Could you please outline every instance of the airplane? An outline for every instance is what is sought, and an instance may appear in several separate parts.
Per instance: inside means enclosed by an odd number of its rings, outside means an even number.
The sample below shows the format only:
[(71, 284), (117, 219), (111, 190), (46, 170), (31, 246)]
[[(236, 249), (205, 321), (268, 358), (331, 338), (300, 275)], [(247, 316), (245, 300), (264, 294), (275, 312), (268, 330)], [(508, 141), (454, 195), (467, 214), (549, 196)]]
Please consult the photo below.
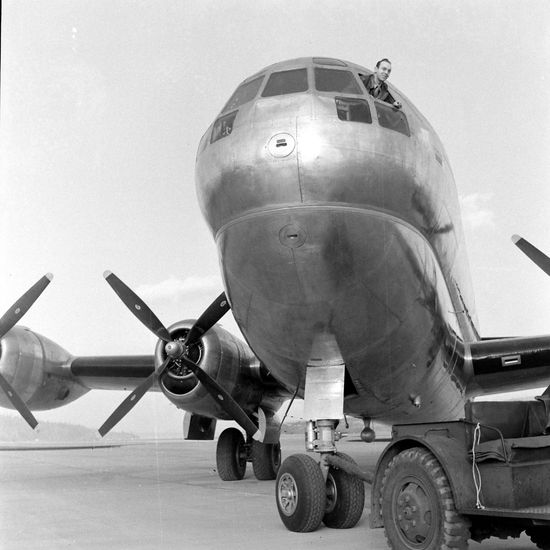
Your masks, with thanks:
[[(242, 480), (249, 460), (258, 479), (276, 479), (276, 503), (281, 520), (291, 532), (314, 531), (322, 522), (333, 529), (354, 527), (364, 507), (364, 485), (351, 458), (337, 452), (338, 423), (347, 414), (365, 422), (362, 439), (374, 441), (373, 418), (392, 425), (464, 419), (466, 404), (475, 396), (549, 385), (550, 336), (486, 339), (479, 334), (456, 187), (448, 158), (434, 129), (404, 94), (390, 84), (391, 95), (403, 105), (400, 109), (369, 96), (363, 83), (372, 70), (335, 58), (309, 57), (276, 63), (247, 78), (238, 87), (200, 140), (196, 160), (196, 188), (199, 204), (217, 246), (224, 289), (197, 320), (185, 319), (168, 326), (115, 274), (106, 270), (104, 278), (132, 314), (159, 339), (152, 356), (75, 357), (49, 339), (17, 324), (53, 278), (47, 273), (1, 317), (0, 406), (17, 409), (32, 428), (37, 422), (31, 411), (61, 407), (93, 389), (133, 389), (98, 431), (104, 436), (130, 411), (148, 390), (159, 391), (185, 412), (186, 439), (213, 439), (216, 420), (234, 420), (243, 429), (228, 428), (219, 436), (216, 454), (218, 473), (223, 480)], [(290, 456), (281, 464), (279, 411), (284, 403), (303, 398), (307, 453)], [(514, 243), (550, 275), (550, 259), (527, 241), (515, 235)], [(244, 338), (244, 342), (217, 324), (230, 308)], [(416, 468), (422, 461), (408, 457)]]

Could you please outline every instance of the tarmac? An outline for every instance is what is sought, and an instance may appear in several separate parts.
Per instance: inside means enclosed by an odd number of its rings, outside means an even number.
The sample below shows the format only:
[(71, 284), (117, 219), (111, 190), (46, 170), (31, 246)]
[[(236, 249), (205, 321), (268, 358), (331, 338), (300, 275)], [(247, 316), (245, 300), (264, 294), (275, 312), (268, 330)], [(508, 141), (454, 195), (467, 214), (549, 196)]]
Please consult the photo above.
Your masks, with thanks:
[[(219, 479), (215, 467), (215, 441), (197, 442), (178, 440), (162, 440), (98, 447), (75, 446), (71, 447), (0, 448), (0, 548), (4, 550), (65, 549), (212, 549), (233, 550), (290, 548), (295, 549), (318, 548), (356, 550), (387, 550), (383, 529), (369, 530), (370, 487), (366, 485), (366, 506), (360, 522), (352, 529), (336, 530), (323, 527), (312, 533), (301, 534), (288, 532), (279, 519), (275, 503), (275, 481), (256, 481), (249, 463), (245, 479), (235, 482), (224, 482)], [(372, 469), (385, 443), (377, 442), (369, 444), (344, 438), (338, 445), (339, 450), (353, 456), (363, 469)], [(481, 543), (470, 542), (470, 550), (532, 550), (537, 547), (523, 534), (520, 539), (490, 539)], [(282, 439), (283, 457), (304, 451), (303, 436), (287, 435)]]

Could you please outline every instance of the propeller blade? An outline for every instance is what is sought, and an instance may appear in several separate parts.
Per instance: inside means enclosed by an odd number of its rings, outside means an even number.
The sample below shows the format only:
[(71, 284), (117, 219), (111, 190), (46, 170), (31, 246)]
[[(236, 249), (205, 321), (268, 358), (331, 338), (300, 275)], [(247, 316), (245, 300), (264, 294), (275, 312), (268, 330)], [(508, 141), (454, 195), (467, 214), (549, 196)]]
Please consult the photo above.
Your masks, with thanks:
[(517, 247), (527, 256), (540, 268), (548, 275), (550, 276), (550, 258), (538, 249), (525, 239), (517, 235), (513, 235), (512, 240)]
[[(226, 413), (230, 416), (253, 438), (259, 440), (263, 438), (262, 433), (231, 395), (197, 365), (183, 355), (184, 349), (179, 352), (174, 351), (177, 355), (177, 360), (184, 362)], [(104, 271), (104, 278), (132, 313), (148, 328), (158, 337), (171, 345), (175, 345), (168, 331), (147, 305), (126, 285), (115, 275), (109, 271)], [(153, 384), (156, 377), (160, 377), (172, 360), (176, 358), (176, 354), (165, 360), (162, 365), (130, 394), (117, 408), (100, 428), (99, 433), (103, 436), (109, 431), (126, 415)], [(223, 291), (203, 313), (190, 329), (185, 341), (185, 346), (193, 345), (231, 308), (226, 296)]]
[(202, 336), (206, 332), (225, 315), (230, 308), (225, 292), (222, 292), (210, 305), (193, 325), (187, 335), (185, 342), (186, 345), (191, 345), (197, 342)]
[(109, 271), (105, 271), (103, 275), (107, 282), (112, 288), (126, 306), (134, 315), (138, 320), (159, 338), (169, 343), (172, 339), (168, 331), (162, 323), (148, 306), (124, 283), (114, 274)]
[(114, 411), (99, 429), (98, 431), (103, 438), (110, 430), (126, 416), (152, 386), (154, 382), (156, 374), (154, 373), (147, 378), (135, 389), (130, 393)]
[(35, 302), (53, 278), (52, 273), (47, 273), (17, 300), (0, 319), (0, 339), (16, 324)]
[(5, 378), (1, 373), (0, 375), (0, 386), (9, 399), (16, 409), (30, 426), (33, 430), (38, 424), (38, 422), (30, 410), (20, 397), (15, 391), (9, 382)]
[(228, 392), (195, 363), (185, 357), (181, 357), (179, 360), (185, 363), (185, 364), (205, 387), (210, 394), (218, 403), (222, 408), (230, 416), (243, 428), (248, 435), (257, 440), (261, 440), (263, 436), (258, 428), (236, 401), (232, 397)]

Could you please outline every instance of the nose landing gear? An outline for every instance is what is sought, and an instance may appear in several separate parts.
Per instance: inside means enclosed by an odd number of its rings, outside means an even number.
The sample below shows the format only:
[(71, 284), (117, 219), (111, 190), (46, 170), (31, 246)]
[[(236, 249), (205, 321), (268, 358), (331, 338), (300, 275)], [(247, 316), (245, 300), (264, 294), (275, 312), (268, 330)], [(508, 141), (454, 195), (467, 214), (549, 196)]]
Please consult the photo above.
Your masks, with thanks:
[[(276, 487), (276, 503), (283, 524), (290, 530), (296, 532), (310, 532), (316, 530), (322, 522), (328, 527), (341, 529), (354, 527), (362, 516), (365, 496), (363, 482), (360, 478), (345, 471), (345, 464), (349, 465), (350, 470), (359, 469), (352, 458), (342, 453), (335, 453), (334, 438), (335, 421), (323, 420), (316, 423), (308, 422), (308, 435), (307, 448), (314, 448), (322, 454), (320, 464), (311, 455), (299, 454), (290, 456), (282, 464), (277, 476)], [(311, 435), (317, 435), (316, 439), (311, 439)], [(340, 465), (330, 464), (334, 461)]]

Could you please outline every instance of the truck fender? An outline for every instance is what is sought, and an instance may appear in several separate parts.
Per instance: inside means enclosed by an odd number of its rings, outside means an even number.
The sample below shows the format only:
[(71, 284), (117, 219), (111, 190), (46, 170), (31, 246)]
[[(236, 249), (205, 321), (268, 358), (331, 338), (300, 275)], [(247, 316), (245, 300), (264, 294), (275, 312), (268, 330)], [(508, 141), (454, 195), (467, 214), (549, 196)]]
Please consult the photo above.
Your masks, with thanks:
[(420, 447), (428, 449), (438, 460), (448, 479), (454, 499), (455, 507), (458, 513), (462, 510), (475, 508), (476, 500), (476, 491), (472, 471), (472, 464), (468, 456), (468, 452), (463, 441), (453, 438), (440, 435), (430, 435), (425, 438), (410, 436), (397, 439), (391, 442), (385, 449), (377, 462), (371, 496), (370, 528), (376, 528), (383, 527), (383, 519), (381, 513), (381, 496), (382, 482), (385, 470), (393, 458), (402, 451), (414, 447)]

